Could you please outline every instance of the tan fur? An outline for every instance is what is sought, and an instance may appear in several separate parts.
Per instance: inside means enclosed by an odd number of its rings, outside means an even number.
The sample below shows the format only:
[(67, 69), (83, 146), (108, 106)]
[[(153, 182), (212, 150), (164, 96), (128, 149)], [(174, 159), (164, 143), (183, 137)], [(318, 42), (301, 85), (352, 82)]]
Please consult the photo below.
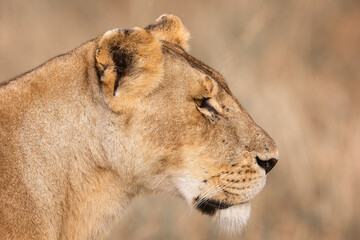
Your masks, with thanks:
[(277, 147), (272, 139), (261, 128), (257, 126), (231, 93), (221, 75), (186, 53), (182, 47), (187, 45), (188, 34), (178, 17), (165, 15), (146, 28), (120, 29), (110, 31), (66, 54), (55, 58), (28, 73), (0, 85), (0, 239), (94, 239), (120, 217), (131, 199), (140, 194), (154, 192), (167, 192), (181, 196), (192, 206), (197, 197), (219, 201), (235, 206), (217, 212), (224, 215), (227, 221), (237, 214), (248, 214), (249, 202), (265, 185), (265, 172), (256, 162), (256, 155), (263, 160), (278, 158)]
[(184, 50), (189, 50), (188, 39), (189, 41), (190, 35), (188, 31), (183, 24), (181, 20), (177, 16), (164, 14), (164, 15), (160, 16), (155, 22), (155, 23), (149, 25), (144, 29), (150, 30), (152, 34), (153, 35), (159, 39), (181, 46)]

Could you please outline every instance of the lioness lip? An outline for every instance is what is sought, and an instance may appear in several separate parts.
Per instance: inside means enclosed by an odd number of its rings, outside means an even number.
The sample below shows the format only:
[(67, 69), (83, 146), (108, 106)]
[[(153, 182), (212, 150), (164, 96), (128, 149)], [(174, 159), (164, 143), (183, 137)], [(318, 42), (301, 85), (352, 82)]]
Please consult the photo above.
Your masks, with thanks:
[(203, 213), (212, 216), (210, 215), (214, 215), (217, 210), (225, 209), (230, 207), (234, 205), (226, 203), (225, 203), (210, 199), (202, 199), (198, 197), (196, 197), (195, 200), (195, 204), (198, 210), (199, 210)]

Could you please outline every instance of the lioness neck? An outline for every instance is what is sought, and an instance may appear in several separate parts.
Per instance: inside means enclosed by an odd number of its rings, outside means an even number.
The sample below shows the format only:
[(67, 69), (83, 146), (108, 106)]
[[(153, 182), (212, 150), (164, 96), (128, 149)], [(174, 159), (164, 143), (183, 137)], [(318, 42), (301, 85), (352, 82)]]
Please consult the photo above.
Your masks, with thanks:
[[(27, 74), (0, 86), (0, 197), (0, 239), (94, 239), (102, 229), (119, 216), (132, 195), (118, 175), (120, 171), (114, 171), (108, 160), (109, 154), (103, 146), (102, 136), (107, 132), (105, 114), (109, 114), (93, 99), (98, 97), (95, 81), (96, 74), (93, 69), (93, 56), (87, 53), (94, 53), (94, 43), (90, 42), (75, 50), (77, 54), (70, 53), (56, 58)], [(19, 102), (19, 98), (28, 100)]]

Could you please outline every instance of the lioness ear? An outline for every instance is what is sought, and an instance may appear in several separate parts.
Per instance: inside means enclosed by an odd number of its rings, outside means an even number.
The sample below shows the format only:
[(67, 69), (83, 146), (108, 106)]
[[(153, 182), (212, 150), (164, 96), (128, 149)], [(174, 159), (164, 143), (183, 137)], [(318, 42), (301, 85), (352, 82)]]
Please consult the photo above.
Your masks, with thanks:
[(179, 17), (178, 17), (174, 15), (169, 15), (165, 14), (161, 16), (152, 24), (147, 26), (145, 29), (149, 30), (151, 33), (161, 40), (167, 41), (171, 43), (176, 44), (180, 46), (186, 50), (189, 50), (188, 42), (190, 35), (188, 31), (183, 24)]
[(121, 111), (124, 106), (130, 106), (132, 101), (138, 100), (150, 93), (155, 88), (156, 88), (161, 80), (163, 68), (161, 45), (158, 39), (153, 36), (149, 31), (139, 28), (132, 29), (116, 29), (107, 32), (100, 38), (96, 52), (95, 61), (95, 65), (100, 84), (106, 100), (112, 110), (116, 112)]

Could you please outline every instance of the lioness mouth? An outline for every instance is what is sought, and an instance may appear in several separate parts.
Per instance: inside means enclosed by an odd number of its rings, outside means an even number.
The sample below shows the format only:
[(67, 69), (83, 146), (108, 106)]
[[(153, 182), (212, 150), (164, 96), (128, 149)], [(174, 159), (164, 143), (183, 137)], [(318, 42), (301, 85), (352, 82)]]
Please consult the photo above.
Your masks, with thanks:
[(211, 216), (214, 215), (217, 210), (229, 208), (229, 207), (233, 206), (233, 205), (226, 203), (225, 203), (210, 199), (202, 199), (198, 197), (196, 197), (195, 200), (195, 205), (199, 211), (200, 210), (203, 213)]

